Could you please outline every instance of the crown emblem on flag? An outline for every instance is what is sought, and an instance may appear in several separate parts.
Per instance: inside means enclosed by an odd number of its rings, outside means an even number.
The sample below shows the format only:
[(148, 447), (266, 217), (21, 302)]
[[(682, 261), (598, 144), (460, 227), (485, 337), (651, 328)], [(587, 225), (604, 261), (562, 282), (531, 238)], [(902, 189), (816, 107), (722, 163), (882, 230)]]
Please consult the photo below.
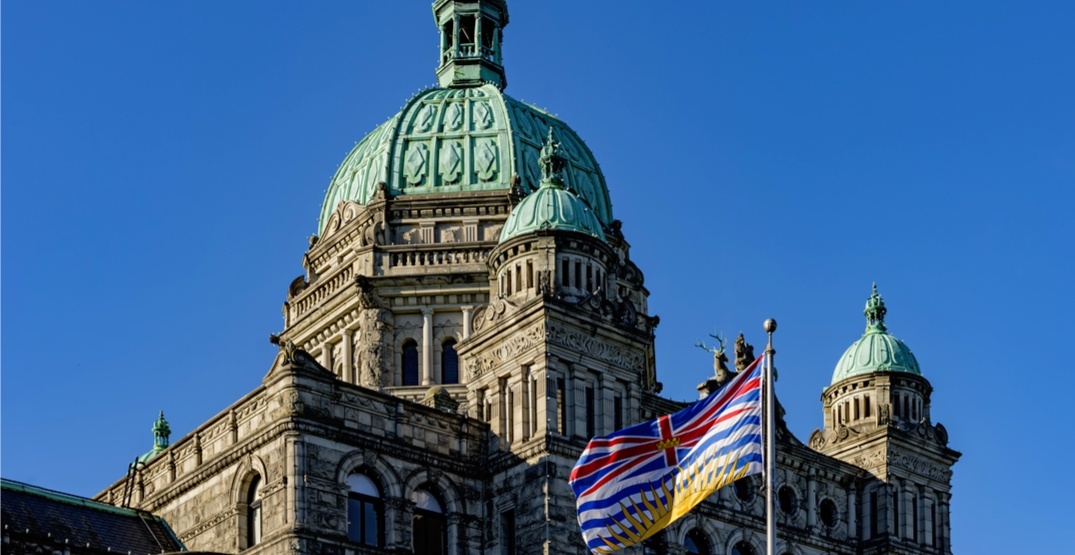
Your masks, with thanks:
[(673, 437), (673, 438), (661, 440), (656, 443), (657, 450), (663, 450), (678, 447), (682, 440), (678, 437)]

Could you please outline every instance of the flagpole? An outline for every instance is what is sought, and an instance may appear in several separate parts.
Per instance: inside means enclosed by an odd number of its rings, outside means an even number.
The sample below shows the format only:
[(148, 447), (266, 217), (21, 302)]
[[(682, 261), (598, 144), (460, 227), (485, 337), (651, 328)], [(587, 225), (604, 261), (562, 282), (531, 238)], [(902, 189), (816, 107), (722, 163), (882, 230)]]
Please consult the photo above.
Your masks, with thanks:
[(775, 443), (775, 407), (773, 381), (773, 357), (775, 353), (772, 344), (772, 336), (777, 327), (776, 321), (771, 318), (764, 321), (764, 328), (768, 335), (768, 341), (765, 352), (766, 357), (764, 372), (764, 378), (766, 401), (765, 429), (766, 453), (765, 461), (766, 495), (766, 533), (767, 555), (775, 555), (776, 543), (774, 501), (774, 480), (776, 464)]

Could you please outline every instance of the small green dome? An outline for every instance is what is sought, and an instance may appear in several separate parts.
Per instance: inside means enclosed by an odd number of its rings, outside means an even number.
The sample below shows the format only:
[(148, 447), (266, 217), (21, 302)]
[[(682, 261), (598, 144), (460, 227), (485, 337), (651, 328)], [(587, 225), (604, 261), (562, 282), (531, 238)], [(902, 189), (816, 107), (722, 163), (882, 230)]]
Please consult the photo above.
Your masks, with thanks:
[(511, 211), (502, 230), (499, 241), (502, 243), (516, 236), (540, 230), (572, 231), (589, 235), (602, 241), (606, 240), (601, 224), (594, 212), (582, 199), (564, 188), (561, 175), (567, 163), (560, 144), (554, 137), (554, 130), (550, 127), (547, 141), (541, 150), (540, 164), (543, 174), (540, 187), (528, 195)]
[(832, 379), (833, 384), (850, 377), (881, 371), (892, 372), (903, 372), (922, 376), (919, 364), (910, 349), (899, 339), (887, 333), (887, 329), (884, 323), (884, 316), (888, 312), (874, 284), (873, 292), (867, 303), (864, 313), (867, 318), (867, 327), (864, 335), (846, 350), (835, 367)]

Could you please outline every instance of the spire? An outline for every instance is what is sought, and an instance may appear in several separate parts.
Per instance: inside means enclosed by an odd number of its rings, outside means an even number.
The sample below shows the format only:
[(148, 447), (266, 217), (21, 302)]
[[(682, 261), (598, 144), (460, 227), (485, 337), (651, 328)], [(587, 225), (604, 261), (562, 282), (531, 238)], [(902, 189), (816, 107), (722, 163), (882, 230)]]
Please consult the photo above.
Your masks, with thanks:
[(437, 70), (438, 81), (441, 87), (459, 88), (474, 87), (488, 82), (503, 90), (507, 83), (502, 62), (502, 28), (508, 24), (508, 12), (505, 0), (436, 0), (433, 5), (434, 19), (440, 31), (440, 60)]
[(560, 142), (556, 140), (553, 128), (550, 126), (546, 142), (542, 145), (539, 161), (542, 171), (542, 186), (548, 185), (559, 186), (563, 186), (562, 173), (566, 165), (566, 158), (564, 157)]
[(864, 311), (867, 321), (867, 325), (866, 332), (885, 332), (887, 328), (884, 323), (884, 318), (887, 312), (883, 299), (879, 294), (876, 283), (873, 283), (872, 295), (868, 299)]

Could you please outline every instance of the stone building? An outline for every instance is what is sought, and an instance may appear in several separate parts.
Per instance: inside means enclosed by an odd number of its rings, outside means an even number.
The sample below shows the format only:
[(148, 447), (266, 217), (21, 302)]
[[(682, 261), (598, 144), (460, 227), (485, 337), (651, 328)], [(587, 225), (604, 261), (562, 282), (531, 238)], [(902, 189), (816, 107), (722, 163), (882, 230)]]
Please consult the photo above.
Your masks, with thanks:
[[(585, 142), (558, 117), (507, 96), (501, 42), (509, 14), (504, 0), (438, 0), (432, 5), (440, 44), (439, 86), (422, 92), (355, 146), (330, 182), (315, 235), (301, 261), (306, 272), (291, 282), (284, 307), (285, 328), (272, 339), (281, 351), (258, 387), (177, 442), (157, 450), (97, 497), (102, 501), (128, 504), (163, 516), (187, 548), (197, 551), (352, 555), (382, 553), (455, 554), (584, 553), (567, 476), (590, 437), (674, 411), (681, 405), (661, 397), (654, 356), (656, 317), (649, 314), (642, 272), (630, 259), (630, 246), (613, 214), (604, 175)], [(949, 468), (960, 455), (946, 446), (945, 430), (929, 421), (930, 387), (909, 350), (884, 329), (884, 304), (876, 293), (869, 299), (867, 333), (845, 353), (823, 398), (826, 424), (804, 446), (780, 423), (778, 468), (780, 552), (798, 555), (833, 553), (948, 553)], [(764, 540), (761, 481), (754, 476), (725, 488), (635, 553), (761, 553)]]

